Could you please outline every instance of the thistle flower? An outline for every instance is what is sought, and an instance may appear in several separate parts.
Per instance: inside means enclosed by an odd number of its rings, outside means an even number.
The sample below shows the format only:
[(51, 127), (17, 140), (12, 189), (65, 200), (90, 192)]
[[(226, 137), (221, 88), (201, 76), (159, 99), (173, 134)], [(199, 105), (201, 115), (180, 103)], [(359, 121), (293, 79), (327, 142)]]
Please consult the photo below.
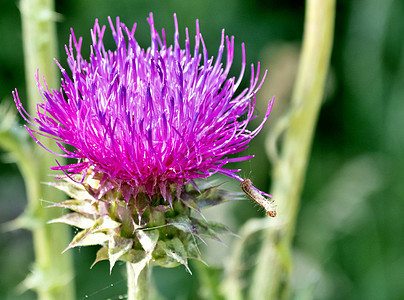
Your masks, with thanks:
[[(269, 102), (268, 109), (260, 125), (252, 131), (246, 127), (254, 117), (255, 94), (261, 86), (266, 74), (259, 80), (260, 65), (251, 67), (250, 87), (236, 94), (245, 70), (245, 50), (242, 44), (243, 62), (239, 79), (227, 78), (233, 61), (234, 49), (234, 37), (229, 37), (222, 31), (220, 47), (216, 59), (209, 57), (196, 20), (195, 48), (191, 49), (189, 34), (186, 28), (185, 48), (181, 50), (177, 20), (174, 14), (175, 26), (174, 45), (167, 45), (164, 30), (159, 34), (155, 28), (152, 14), (150, 14), (151, 46), (143, 50), (134, 38), (136, 24), (130, 29), (117, 18), (115, 24), (108, 18), (117, 49), (113, 51), (104, 49), (103, 39), (106, 27), (100, 27), (97, 19), (91, 32), (92, 42), (90, 58), (86, 60), (81, 56), (82, 38), (77, 39), (72, 30), (66, 52), (71, 75), (56, 61), (62, 73), (60, 90), (49, 89), (44, 79), (43, 86), (37, 73), (36, 80), (44, 102), (38, 104), (37, 116), (30, 116), (22, 106), (16, 90), (13, 94), (19, 112), (31, 126), (26, 128), (35, 140), (41, 145), (35, 134), (53, 139), (64, 153), (56, 155), (75, 159), (76, 163), (62, 166), (58, 163), (53, 169), (62, 171), (73, 181), (53, 184), (75, 198), (57, 205), (77, 211), (58, 220), (84, 229), (75, 238), (70, 246), (99, 244), (104, 247), (97, 260), (107, 258), (111, 260), (111, 268), (116, 259), (126, 259), (132, 262), (148, 258), (147, 262), (158, 261), (163, 265), (170, 265), (170, 261), (186, 264), (186, 258), (198, 256), (191, 255), (194, 236), (208, 235), (215, 238), (214, 230), (222, 232), (225, 228), (191, 216), (190, 210), (216, 204), (230, 198), (230, 194), (216, 188), (208, 188), (198, 192), (194, 180), (220, 173), (242, 181), (235, 170), (226, 168), (227, 164), (248, 159), (253, 156), (228, 157), (247, 148), (249, 143), (259, 132), (268, 118), (273, 101)], [(142, 251), (142, 255), (136, 256), (133, 251)], [(226, 65), (221, 63), (226, 53)], [(61, 143), (72, 146), (68, 150)], [(160, 229), (152, 234), (157, 225)]]

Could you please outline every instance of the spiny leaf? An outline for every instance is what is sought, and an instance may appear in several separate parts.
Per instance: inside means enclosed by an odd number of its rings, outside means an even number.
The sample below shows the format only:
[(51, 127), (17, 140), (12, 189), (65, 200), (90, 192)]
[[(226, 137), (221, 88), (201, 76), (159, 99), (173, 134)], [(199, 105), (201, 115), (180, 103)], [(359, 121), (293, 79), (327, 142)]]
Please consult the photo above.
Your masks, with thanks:
[(125, 254), (122, 258), (124, 260), (128, 259), (131, 263), (126, 267), (131, 268), (134, 274), (136, 284), (138, 279), (138, 278), (142, 270), (153, 261), (152, 253), (156, 247), (159, 236), (159, 230), (149, 230), (151, 231), (143, 230), (137, 230), (136, 235), (144, 250), (139, 252), (139, 250), (134, 250), (132, 249)]
[(227, 226), (221, 223), (219, 223), (210, 221), (208, 222), (207, 222), (210, 229), (214, 230), (216, 233), (221, 234), (230, 234), (236, 236), (238, 236), (232, 232)]
[[(153, 260), (153, 265), (162, 266), (160, 267), (168, 268), (172, 268), (176, 267), (180, 265), (180, 263), (173, 258), (171, 257), (165, 256), (163, 256)], [(160, 249), (164, 252), (165, 254), (164, 250)]]
[(200, 195), (197, 195), (196, 199), (197, 205), (201, 208), (203, 208), (217, 205), (231, 200), (238, 199), (237, 194), (235, 193), (231, 193), (225, 190), (221, 189), (219, 189), (219, 185), (216, 186), (204, 189)]
[(186, 216), (181, 215), (175, 218), (169, 219), (169, 224), (183, 231), (188, 232), (192, 232), (193, 230), (192, 223), (190, 219)]
[(63, 252), (64, 252), (71, 248), (79, 246), (100, 245), (104, 245), (104, 244), (109, 238), (107, 234), (99, 232), (93, 233), (90, 231), (91, 227), (80, 232), (74, 237), (72, 241), (69, 245)]
[(66, 224), (80, 228), (85, 229), (92, 227), (96, 221), (91, 216), (78, 213), (70, 213), (65, 215), (64, 215), (59, 218), (52, 220), (48, 222), (49, 224), (54, 223), (62, 223)]
[(103, 245), (109, 238), (107, 234), (102, 231), (107, 231), (115, 229), (121, 225), (117, 222), (111, 219), (109, 216), (105, 215), (95, 221), (92, 227), (86, 229), (80, 232), (75, 236), (70, 244), (64, 251), (65, 251), (73, 247), (81, 246), (96, 245)]
[(119, 259), (120, 260), (121, 260), (132, 263), (137, 263), (146, 258), (146, 254), (145, 251), (141, 250), (130, 249), (129, 251), (122, 255)]
[(44, 183), (51, 186), (52, 186), (64, 192), (72, 198), (77, 199), (83, 200), (88, 199), (92, 200), (92, 198), (82, 185), (80, 184), (75, 183), (70, 180), (69, 181), (49, 182)]
[(187, 259), (188, 255), (183, 244), (179, 238), (175, 237), (174, 239), (163, 241), (159, 241), (159, 245), (165, 252), (167, 256), (172, 258), (176, 261), (184, 265), (191, 274), (192, 274), (188, 266)]
[(135, 224), (132, 216), (132, 212), (130, 210), (126, 209), (122, 214), (122, 222), (121, 231), (120, 233), (122, 237), (129, 238), (133, 238), (135, 230)]
[(60, 207), (70, 209), (77, 212), (85, 214), (95, 215), (99, 214), (96, 205), (90, 200), (83, 200), (76, 199), (72, 200), (68, 200), (60, 203), (55, 204), (49, 207)]
[(197, 236), (206, 246), (206, 242), (200, 236), (196, 226), (192, 223), (192, 221), (189, 217), (185, 216), (178, 216), (178, 217), (171, 219), (169, 219), (169, 224), (173, 225), (175, 227), (180, 230), (191, 234)]
[(143, 193), (139, 193), (136, 198), (135, 201), (135, 206), (137, 213), (138, 211), (139, 216), (143, 216), (142, 215), (149, 205), (150, 201), (147, 195)]
[(153, 209), (153, 211), (157, 211), (160, 212), (165, 213), (171, 209), (171, 207), (166, 205), (157, 205), (159, 206), (155, 206), (151, 209)]
[(105, 216), (100, 217), (94, 224), (91, 229), (92, 232), (96, 232), (112, 230), (117, 228), (122, 224), (111, 219), (108, 215), (103, 215)]
[(143, 230), (139, 230), (135, 233), (138, 239), (146, 253), (151, 254), (155, 248), (159, 237), (159, 231), (157, 230), (149, 230), (151, 231)]
[(110, 272), (112, 272), (112, 269), (117, 260), (123, 255), (127, 253), (132, 247), (133, 243), (133, 239), (128, 239), (121, 237), (118, 235), (113, 235), (109, 240), (108, 250), (110, 265)]
[(108, 248), (109, 247), (103, 247), (97, 251), (96, 258), (94, 262), (93, 263), (90, 268), (93, 268), (94, 265), (100, 261), (104, 260), (108, 260), (109, 259)]
[(196, 243), (197, 242), (189, 242), (187, 246), (187, 256), (188, 258), (198, 260), (205, 264), (207, 263), (203, 261), (201, 257), (201, 253)]
[[(118, 260), (120, 260), (132, 263), (137, 263), (146, 258), (146, 254), (145, 251), (141, 250), (129, 249), (130, 250), (120, 256)], [(100, 249), (99, 249), (97, 253), (96, 258), (91, 267), (92, 268), (97, 262), (105, 260), (109, 260), (109, 251), (108, 247), (104, 247)]]
[(195, 211), (200, 212), (200, 209), (198, 205), (195, 201), (194, 198), (185, 196), (184, 198), (186, 199), (181, 199), (182, 202), (187, 206), (192, 209), (197, 210)]
[(197, 231), (201, 236), (205, 236), (216, 240), (220, 242), (221, 242), (221, 239), (219, 238), (217, 233), (210, 227), (209, 223), (203, 220), (194, 218), (192, 218), (191, 217), (192, 223), (195, 227)]

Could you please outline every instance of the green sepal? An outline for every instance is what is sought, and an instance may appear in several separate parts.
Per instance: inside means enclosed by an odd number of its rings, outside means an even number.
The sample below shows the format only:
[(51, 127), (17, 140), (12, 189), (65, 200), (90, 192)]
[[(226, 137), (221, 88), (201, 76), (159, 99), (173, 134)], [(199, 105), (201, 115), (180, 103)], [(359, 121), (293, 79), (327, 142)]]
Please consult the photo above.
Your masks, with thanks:
[(121, 234), (122, 237), (128, 238), (132, 238), (134, 237), (135, 227), (139, 227), (136, 225), (135, 224), (132, 216), (132, 212), (129, 210), (124, 210), (122, 217), (121, 230), (120, 234)]
[(120, 260), (132, 263), (137, 263), (146, 258), (146, 254), (144, 251), (140, 250), (130, 249), (129, 251), (122, 255), (119, 259)]
[[(192, 274), (188, 266), (187, 258), (188, 258), (187, 252), (184, 246), (184, 245), (178, 237), (172, 238), (174, 239), (163, 241), (159, 241), (158, 245), (160, 249), (164, 251), (167, 256), (167, 258), (170, 258), (179, 263), (184, 265), (191, 274)], [(170, 262), (170, 259), (168, 259), (167, 262)]]
[[(222, 242), (220, 238), (218, 237), (218, 233), (231, 233), (231, 231), (225, 226), (218, 223), (210, 222), (205, 221), (205, 220), (193, 218), (190, 218), (197, 231), (200, 235), (201, 236), (205, 236), (216, 240), (220, 242)], [(218, 230), (217, 232), (215, 231)]]
[(210, 221), (207, 222), (207, 223), (210, 229), (211, 229), (218, 234), (228, 234), (236, 236), (238, 236), (232, 232), (227, 226), (221, 223)]
[(205, 264), (207, 263), (201, 259), (201, 253), (197, 245), (195, 239), (194, 242), (189, 242), (187, 246), (187, 256), (189, 259), (193, 259), (198, 260)]
[(151, 254), (155, 248), (156, 247), (159, 236), (159, 231), (157, 230), (138, 230), (137, 232), (136, 230), (136, 235), (139, 241), (146, 253), (146, 254), (151, 256)]
[(108, 215), (114, 220), (118, 220), (118, 203), (117, 201), (113, 201), (108, 204), (110, 204), (108, 208)]
[(227, 191), (219, 188), (220, 185), (218, 185), (202, 190), (200, 194), (196, 196), (196, 201), (199, 208), (204, 208), (213, 206), (232, 200), (230, 199), (234, 199), (231, 194)]
[(132, 247), (133, 243), (133, 239), (129, 239), (121, 237), (117, 235), (114, 235), (109, 239), (108, 252), (110, 264), (110, 273), (111, 273), (115, 263), (120, 257), (128, 252)]
[[(179, 262), (172, 258), (167, 256), (161, 256), (160, 258), (154, 259), (153, 264), (154, 265), (160, 266), (166, 268), (173, 268), (179, 266), (180, 264)], [(165, 253), (163, 250), (162, 251)]]
[[(150, 211), (150, 220), (147, 225), (149, 229), (150, 228), (164, 226), (166, 222), (166, 218), (165, 213), (158, 209), (154, 209), (156, 208), (154, 206)], [(168, 205), (167, 207), (169, 207)]]
[(56, 188), (64, 192), (72, 198), (75, 199), (80, 199), (82, 200), (92, 198), (89, 194), (83, 186), (83, 185), (72, 182), (69, 178), (64, 181), (56, 182), (46, 182), (44, 183), (48, 185)]
[(109, 247), (103, 247), (97, 251), (96, 258), (94, 262), (93, 263), (90, 268), (93, 268), (94, 265), (100, 261), (107, 260), (109, 259), (108, 248)]
[(159, 236), (158, 230), (153, 230), (149, 231), (143, 230), (137, 230), (136, 235), (138, 239), (144, 250), (145, 251), (135, 250), (132, 249), (120, 258), (123, 260), (126, 260), (132, 263), (128, 266), (130, 266), (135, 274), (135, 282), (137, 282), (139, 276), (142, 270), (153, 261), (152, 253), (156, 247)]
[(190, 197), (189, 195), (184, 197), (186, 199), (181, 199), (182, 203), (183, 203), (190, 208), (196, 210), (199, 214), (200, 212), (200, 208), (196, 201), (195, 201), (193, 197)]
[[(168, 205), (161, 196), (155, 195), (151, 198), (146, 194), (141, 192), (129, 202), (123, 201), (120, 191), (112, 189), (102, 195), (99, 200), (95, 200), (89, 193), (89, 185), (85, 188), (79, 184), (70, 182), (66, 183), (51, 184), (76, 198), (53, 205), (55, 207), (61, 207), (75, 211), (52, 221), (49, 223), (64, 223), (84, 229), (75, 236), (67, 249), (78, 246), (97, 245), (102, 245), (92, 266), (103, 260), (110, 260), (110, 272), (118, 260), (130, 262), (137, 277), (145, 267), (151, 264), (172, 267), (182, 264), (190, 271), (188, 265), (188, 259), (195, 259), (203, 262), (196, 237), (206, 244), (202, 238), (208, 237), (220, 241), (219, 233), (232, 233), (226, 226), (195, 217), (194, 211), (200, 212), (201, 208), (213, 206), (232, 199), (234, 194), (220, 189), (219, 186), (209, 187), (198, 191), (194, 189), (183, 189), (179, 199), (173, 197), (174, 201)], [(96, 186), (99, 181), (94, 180)], [(91, 188), (97, 191), (92, 184)]]
[(94, 222), (93, 226), (82, 231), (77, 234), (69, 245), (63, 252), (64, 252), (71, 248), (79, 246), (100, 245), (104, 245), (105, 242), (108, 241), (109, 237), (104, 231), (112, 230), (118, 228), (121, 224), (111, 219), (108, 215), (104, 215)]
[(49, 207), (60, 207), (70, 209), (79, 213), (94, 215), (98, 215), (98, 210), (95, 201), (74, 199), (75, 200), (67, 200), (60, 203), (55, 204)]
[(59, 217), (61, 218), (54, 219), (48, 222), (48, 224), (57, 223), (62, 223), (77, 227), (83, 229), (91, 228), (94, 224), (96, 221), (92, 216), (86, 215), (78, 213), (70, 213)]
[(109, 236), (107, 234), (100, 232), (91, 232), (91, 228), (89, 228), (79, 232), (73, 239), (71, 243), (69, 245), (63, 252), (64, 252), (71, 248), (81, 246), (99, 245), (103, 245), (109, 240)]
[(122, 225), (120, 224), (122, 223), (117, 222), (112, 219), (107, 215), (105, 215), (96, 220), (94, 224), (91, 228), (91, 232), (96, 232), (112, 230), (117, 228)]
[(136, 198), (135, 201), (135, 206), (137, 213), (138, 211), (139, 216), (141, 216), (149, 206), (150, 202), (150, 201), (149, 197), (145, 194), (143, 193), (139, 193)]
[(181, 215), (174, 218), (167, 220), (169, 221), (168, 224), (169, 224), (184, 232), (193, 233), (193, 228), (192, 223), (189, 217), (182, 215)]
[(159, 212), (166, 213), (166, 212), (171, 210), (172, 208), (170, 206), (164, 205), (157, 205), (159, 206), (154, 206), (153, 209), (153, 211), (157, 211)]
[(195, 226), (190, 218), (186, 216), (178, 216), (178, 217), (171, 219), (169, 219), (169, 224), (180, 230), (191, 234), (197, 237), (206, 245), (206, 243), (202, 238), (199, 233), (196, 226)]
[[(146, 258), (146, 253), (142, 250), (129, 249), (128, 251), (120, 256), (118, 260), (119, 260), (132, 263), (137, 263)], [(109, 251), (108, 247), (104, 247), (100, 249), (99, 249), (96, 255), (96, 258), (91, 267), (91, 268), (97, 263), (104, 260), (109, 260)]]

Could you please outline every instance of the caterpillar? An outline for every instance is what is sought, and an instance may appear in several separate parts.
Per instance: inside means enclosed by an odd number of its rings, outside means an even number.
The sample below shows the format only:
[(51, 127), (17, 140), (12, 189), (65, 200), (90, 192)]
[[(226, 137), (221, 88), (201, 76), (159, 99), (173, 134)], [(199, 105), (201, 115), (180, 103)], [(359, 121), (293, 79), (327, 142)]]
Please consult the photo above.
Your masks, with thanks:
[(273, 217), (277, 216), (276, 209), (276, 205), (275, 205), (273, 200), (272, 199), (268, 199), (261, 195), (261, 193), (255, 188), (254, 188), (250, 179), (246, 179), (241, 182), (240, 186), (243, 191), (259, 205), (263, 208), (264, 208), (268, 216)]

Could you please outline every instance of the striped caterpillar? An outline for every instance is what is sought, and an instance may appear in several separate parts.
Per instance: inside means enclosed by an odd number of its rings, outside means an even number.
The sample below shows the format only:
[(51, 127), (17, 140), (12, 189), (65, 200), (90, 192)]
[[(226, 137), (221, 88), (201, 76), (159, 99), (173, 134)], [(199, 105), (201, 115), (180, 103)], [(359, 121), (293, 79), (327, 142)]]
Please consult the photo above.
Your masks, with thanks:
[(266, 210), (267, 215), (271, 217), (275, 217), (277, 213), (276, 212), (276, 205), (275, 205), (273, 200), (272, 199), (268, 199), (261, 195), (261, 193), (255, 188), (254, 188), (250, 179), (246, 179), (241, 182), (240, 186), (243, 191), (259, 205)]

